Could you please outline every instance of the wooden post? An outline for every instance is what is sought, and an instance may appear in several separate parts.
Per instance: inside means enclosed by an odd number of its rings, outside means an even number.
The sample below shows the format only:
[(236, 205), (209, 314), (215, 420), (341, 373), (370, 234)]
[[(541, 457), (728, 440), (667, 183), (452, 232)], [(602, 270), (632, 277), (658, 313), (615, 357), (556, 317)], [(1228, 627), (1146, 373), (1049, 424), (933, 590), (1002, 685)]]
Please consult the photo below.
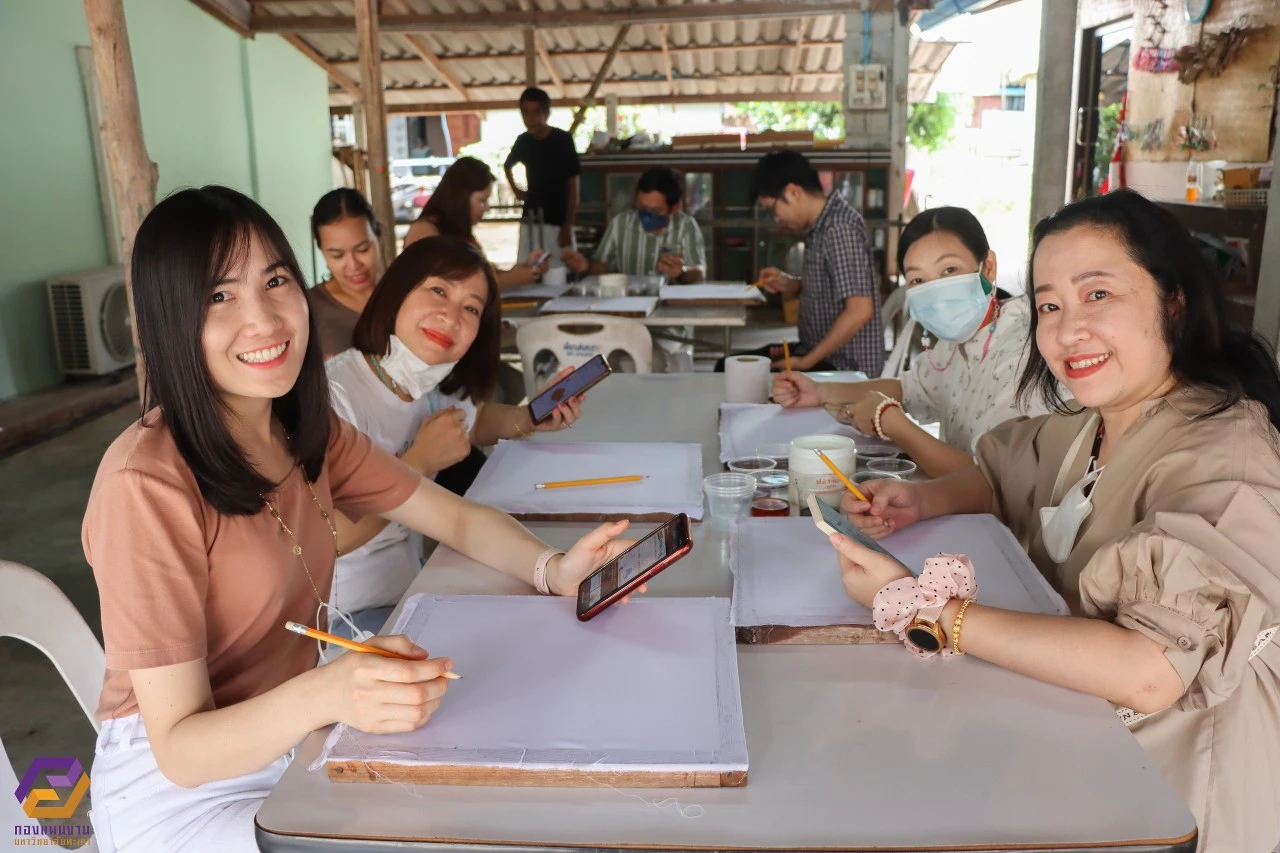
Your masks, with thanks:
[(383, 92), (381, 69), (381, 55), (377, 0), (355, 0), (355, 13), (367, 142), (371, 204), (381, 227), (380, 244), (384, 263), (389, 264), (395, 256), (395, 221), (391, 201), (389, 157), (387, 141), (387, 117)]
[[(120, 253), (125, 271), (126, 290), (132, 324), (133, 342), (138, 346), (138, 335), (131, 280), (131, 256), (138, 228), (156, 201), (157, 168), (148, 155), (144, 141), (135, 79), (122, 0), (84, 0), (95, 70), (99, 85), (103, 117), (100, 131), (116, 200), (122, 245)], [(137, 355), (136, 370), (141, 407), (146, 408), (145, 364), (140, 350)]]
[(532, 29), (526, 29), (523, 31), (525, 50), (525, 61), (526, 87), (537, 87), (537, 63), (536, 32)]

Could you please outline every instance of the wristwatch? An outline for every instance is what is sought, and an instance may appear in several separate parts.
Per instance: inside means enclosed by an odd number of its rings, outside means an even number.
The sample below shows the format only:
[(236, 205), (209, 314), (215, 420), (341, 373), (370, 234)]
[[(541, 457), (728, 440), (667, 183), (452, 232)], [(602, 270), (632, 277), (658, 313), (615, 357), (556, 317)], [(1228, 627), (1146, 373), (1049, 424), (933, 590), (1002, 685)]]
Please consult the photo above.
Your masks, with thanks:
[(920, 652), (933, 653), (942, 651), (946, 646), (946, 635), (940, 623), (942, 613), (949, 599), (934, 606), (920, 609), (913, 620), (904, 631), (905, 642)]

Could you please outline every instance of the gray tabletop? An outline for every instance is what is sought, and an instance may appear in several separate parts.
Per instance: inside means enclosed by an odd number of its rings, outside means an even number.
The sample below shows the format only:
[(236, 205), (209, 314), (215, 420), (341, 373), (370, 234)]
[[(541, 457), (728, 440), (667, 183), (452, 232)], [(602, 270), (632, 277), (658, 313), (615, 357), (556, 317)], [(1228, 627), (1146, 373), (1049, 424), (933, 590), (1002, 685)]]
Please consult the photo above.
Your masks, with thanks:
[[(490, 848), (586, 848), (664, 850), (1059, 850), (1194, 851), (1194, 818), (1104, 701), (1016, 675), (972, 658), (921, 662), (897, 646), (739, 646), (739, 667), (751, 770), (746, 788), (620, 791), (606, 787), (558, 789), (336, 784), (306, 767), (318, 756), (324, 733), (313, 734), (257, 815), (259, 845), (265, 851)], [(576, 429), (538, 440), (699, 441), (704, 445), (704, 469), (717, 470), (716, 410), (724, 391), (722, 376), (617, 376), (602, 384), (588, 397), (586, 414)], [(653, 582), (649, 595), (729, 595), (725, 538), (697, 528), (693, 553)], [(527, 593), (525, 586), (441, 547), (424, 568), (408, 593)], [(542, 524), (536, 530), (553, 545), (568, 545), (590, 525)]]

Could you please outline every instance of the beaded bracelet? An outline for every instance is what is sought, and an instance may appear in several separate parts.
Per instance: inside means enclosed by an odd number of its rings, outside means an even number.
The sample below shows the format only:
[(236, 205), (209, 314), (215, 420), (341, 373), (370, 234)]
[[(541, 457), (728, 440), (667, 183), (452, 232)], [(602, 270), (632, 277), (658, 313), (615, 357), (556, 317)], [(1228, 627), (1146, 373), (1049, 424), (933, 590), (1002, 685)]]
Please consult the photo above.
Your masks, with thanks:
[(903, 411), (903, 406), (901, 402), (893, 398), (885, 396), (883, 400), (877, 407), (874, 414), (873, 423), (873, 428), (876, 435), (883, 440), (890, 440), (883, 430), (881, 424), (882, 415), (887, 408), (892, 407), (896, 407)]
[(951, 632), (952, 642), (952, 653), (956, 656), (960, 656), (965, 654), (960, 648), (959, 639), (965, 612), (974, 599), (970, 598), (964, 600), (953, 623)]

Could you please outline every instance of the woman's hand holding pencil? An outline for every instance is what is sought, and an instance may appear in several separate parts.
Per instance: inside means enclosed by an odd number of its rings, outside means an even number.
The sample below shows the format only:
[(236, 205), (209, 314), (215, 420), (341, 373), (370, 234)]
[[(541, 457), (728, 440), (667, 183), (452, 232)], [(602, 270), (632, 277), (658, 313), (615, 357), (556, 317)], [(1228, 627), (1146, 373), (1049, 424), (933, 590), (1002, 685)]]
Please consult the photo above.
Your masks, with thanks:
[(314, 695), (323, 725), (341, 722), (363, 732), (378, 734), (403, 733), (413, 731), (426, 724), (437, 709), (448, 687), (452, 662), (446, 658), (428, 658), (427, 652), (402, 635), (372, 637), (365, 645), (372, 653), (351, 652), (312, 671), (321, 684)]

